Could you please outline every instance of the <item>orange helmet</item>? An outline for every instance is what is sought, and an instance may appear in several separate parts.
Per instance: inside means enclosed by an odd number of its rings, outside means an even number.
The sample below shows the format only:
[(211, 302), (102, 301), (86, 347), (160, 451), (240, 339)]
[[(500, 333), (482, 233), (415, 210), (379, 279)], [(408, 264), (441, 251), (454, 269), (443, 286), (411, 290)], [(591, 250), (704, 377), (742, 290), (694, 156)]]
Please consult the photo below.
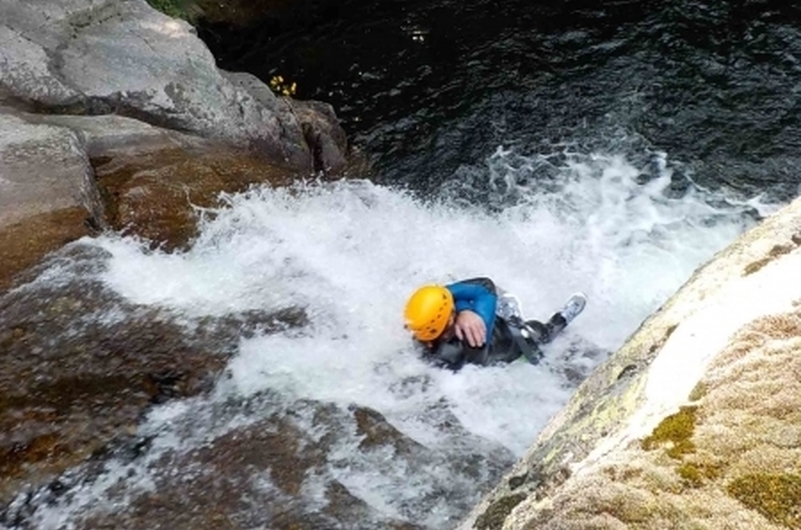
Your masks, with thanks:
[(442, 286), (436, 285), (427, 285), (414, 292), (407, 302), (404, 313), (406, 328), (410, 330), (417, 340), (425, 342), (434, 340), (442, 334), (448, 323), (454, 307), (453, 297), (449, 290)]

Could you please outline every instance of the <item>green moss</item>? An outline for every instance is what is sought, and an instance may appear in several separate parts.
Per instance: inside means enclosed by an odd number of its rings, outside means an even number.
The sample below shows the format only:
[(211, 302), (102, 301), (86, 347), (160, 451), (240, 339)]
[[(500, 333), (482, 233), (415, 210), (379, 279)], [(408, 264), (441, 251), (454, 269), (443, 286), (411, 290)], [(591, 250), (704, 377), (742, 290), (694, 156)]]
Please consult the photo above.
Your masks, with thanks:
[(750, 474), (739, 478), (730, 483), (727, 488), (727, 493), (749, 508), (758, 512), (768, 519), (775, 523), (780, 524), (792, 529), (801, 529), (801, 476), (790, 474)]
[(476, 519), (475, 528), (478, 530), (495, 530), (501, 528), (506, 518), (517, 505), (525, 499), (527, 495), (523, 493), (519, 493), (500, 498), (494, 502)]
[(641, 445), (644, 450), (650, 450), (660, 446), (667, 445), (666, 452), (672, 458), (680, 459), (682, 455), (695, 452), (695, 447), (691, 439), (694, 430), (695, 420), (695, 413), (698, 407), (692, 406), (682, 407), (678, 413), (668, 416), (655, 428), (651, 435), (644, 439)]
[(697, 401), (703, 398), (708, 392), (708, 386), (704, 381), (699, 381), (690, 393), (689, 398), (690, 401)]
[(185, 20), (191, 21), (192, 17), (192, 12), (191, 8), (192, 0), (147, 0), (150, 5), (156, 9), (169, 16), (176, 18), (181, 18)]
[(677, 468), (677, 472), (682, 479), (685, 485), (691, 487), (696, 488), (702, 486), (705, 480), (714, 480), (720, 477), (720, 465), (703, 462), (684, 462)]
[(700, 487), (703, 483), (702, 473), (696, 465), (691, 463), (684, 463), (676, 470), (686, 485), (695, 488)]
[(769, 252), (767, 257), (761, 259), (751, 263), (744, 268), (744, 275), (752, 274), (758, 271), (776, 258), (788, 253), (795, 249), (797, 243), (794, 245), (775, 245)]

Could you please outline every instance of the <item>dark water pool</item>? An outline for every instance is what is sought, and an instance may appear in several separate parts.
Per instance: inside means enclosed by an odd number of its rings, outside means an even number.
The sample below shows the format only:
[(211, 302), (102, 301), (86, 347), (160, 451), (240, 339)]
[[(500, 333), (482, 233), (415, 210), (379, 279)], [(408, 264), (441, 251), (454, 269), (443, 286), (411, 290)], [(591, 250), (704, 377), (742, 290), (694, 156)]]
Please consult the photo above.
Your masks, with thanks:
[(502, 1), (396, 0), (365, 3), (349, 1), (304, 2), (302, 14), (261, 23), (246, 31), (206, 25), (200, 32), (224, 68), (249, 71), (266, 81), (276, 74), (297, 83), (297, 97), (325, 100), (333, 104), (353, 142), (368, 151), (377, 163), (379, 181), (405, 184), (420, 190), (431, 189), (462, 166), (478, 165), (500, 145), (527, 154), (549, 154), (567, 145), (582, 152), (622, 152), (635, 162), (653, 151), (664, 151), (678, 170), (704, 187), (726, 187), (748, 197), (761, 192), (784, 201), (799, 194), (801, 131), (799, 93), (801, 86), (801, 8), (789, 1), (616, 0)]

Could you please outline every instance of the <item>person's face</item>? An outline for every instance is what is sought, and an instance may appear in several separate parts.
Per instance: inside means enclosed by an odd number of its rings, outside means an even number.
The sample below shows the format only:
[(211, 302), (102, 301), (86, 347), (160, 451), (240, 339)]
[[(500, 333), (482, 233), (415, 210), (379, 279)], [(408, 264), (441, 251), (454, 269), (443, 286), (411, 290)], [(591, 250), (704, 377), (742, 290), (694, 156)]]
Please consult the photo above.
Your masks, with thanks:
[(455, 327), (456, 313), (455, 309), (452, 310), (447, 324), (445, 328), (439, 338), (441, 340), (449, 340), (453, 338)]

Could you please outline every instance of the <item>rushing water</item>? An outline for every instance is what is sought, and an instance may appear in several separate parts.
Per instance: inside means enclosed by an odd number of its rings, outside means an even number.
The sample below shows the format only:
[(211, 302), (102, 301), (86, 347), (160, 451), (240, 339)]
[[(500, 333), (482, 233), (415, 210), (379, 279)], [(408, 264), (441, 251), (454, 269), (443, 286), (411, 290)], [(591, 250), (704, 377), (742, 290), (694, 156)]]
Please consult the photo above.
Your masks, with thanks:
[[(33, 497), (20, 497), (20, 506), (32, 510), (22, 528), (81, 528), (86, 517), (109, 517), (124, 527), (127, 508), (141, 495), (168, 495), (160, 484), (171, 478), (190, 490), (205, 464), (179, 456), (212, 446), (239, 429), (275, 418), (288, 418), (315, 441), (329, 433), (299, 402), (372, 408), (421, 449), (410, 456), (358, 451), (361, 436), (347, 429), (293, 498), (282, 498), (268, 476), (254, 472), (245, 480), (226, 467), (210, 467), (217, 480), (227, 480), (243, 500), (263, 495), (310, 515), (326, 507), (320, 492), (334, 480), (375, 512), (356, 522), (327, 521), (326, 528), (389, 528), (384, 518), (411, 522), (421, 528), (450, 529), (480, 497), (486, 481), (498, 476), (493, 459), (522, 455), (547, 421), (567, 400), (578, 379), (606, 357), (704, 261), (753, 223), (754, 216), (771, 209), (757, 202), (735, 203), (691, 186), (678, 198), (670, 198), (671, 174), (664, 160), (652, 162), (658, 175), (642, 185), (639, 171), (622, 156), (569, 155), (546, 189), (518, 183), (530, 168), (548, 161), (497, 151), (490, 155), (483, 175), (444, 184), (442, 201), (425, 202), (406, 191), (365, 181), (299, 184), (293, 188), (261, 189), (225, 198), (225, 206), (207, 220), (193, 249), (179, 255), (153, 252), (131, 238), (107, 237), (85, 243), (104, 249), (104, 264), (94, 275), (134, 305), (162, 308), (189, 320), (259, 310), (268, 313), (300, 305), (310, 317), (308, 327), (243, 338), (222, 379), (208, 397), (156, 407), (138, 430), (149, 443), (146, 457), (112, 459), (88, 481), (80, 468), (61, 480), (69, 490), (55, 501), (47, 489)], [(412, 289), (423, 282), (452, 280), (486, 273), (520, 297), (527, 316), (545, 318), (578, 288), (590, 297), (586, 311), (548, 348), (544, 362), (536, 367), (522, 362), (491, 368), (466, 367), (458, 373), (433, 369), (418, 358), (399, 322), (403, 304)], [(238, 502), (230, 511), (273, 528), (275, 508), (260, 504), (246, 510)], [(493, 209), (465, 205), (461, 199), (479, 189)], [(465, 433), (443, 434), (442, 423), (455, 421)], [(463, 470), (460, 461), (473, 462), (487, 462), (474, 471)], [(244, 399), (248, 406), (229, 406)]]
[[(141, 492), (157, 489), (156, 473), (165, 473), (164, 454), (210, 445), (238, 427), (281, 414), (317, 440), (316, 422), (291, 407), (300, 400), (377, 410), (400, 433), (443, 459), (416, 462), (356, 452), (359, 436), (344, 433), (335, 449), (288, 504), (299, 503), (308, 514), (321, 509), (319, 481), (335, 480), (378, 514), (356, 523), (330, 523), (336, 528), (376, 528), (382, 516), (433, 529), (450, 529), (483, 492), (476, 476), (441, 467), (473, 455), (476, 439), (487, 462), (495, 454), (522, 455), (548, 420), (568, 400), (577, 380), (617, 347), (704, 262), (759, 219), (798, 193), (797, 53), (800, 27), (797, 9), (778, 2), (616, 2), (435, 2), (385, 2), (364, 13), (344, 7), (334, 21), (262, 38), (247, 36), (253, 47), (218, 51), (223, 68), (251, 70), (266, 79), (276, 72), (300, 81), (300, 95), (333, 102), (355, 142), (376, 158), (371, 180), (300, 183), (290, 188), (263, 188), (224, 198), (221, 208), (204, 221), (199, 239), (187, 253), (155, 253), (129, 237), (105, 237), (85, 243), (106, 251), (96, 278), (132, 303), (162, 308), (187, 319), (303, 307), (310, 319), (307, 327), (245, 338), (210, 396), (155, 408), (139, 430), (153, 440), (146, 463), (111, 462), (100, 477), (56, 503), (37, 502), (27, 520), (43, 528), (80, 527), (80, 518), (114, 505), (120, 511)], [(405, 299), (420, 283), (451, 280), (485, 274), (520, 297), (526, 316), (546, 319), (575, 289), (588, 293), (588, 309), (550, 346), (543, 364), (463, 369), (459, 374), (432, 369), (417, 357), (399, 321)], [(221, 418), (211, 412), (224, 403), (268, 395), (268, 401)], [(446, 437), (440, 429), (444, 414), (457, 421), (465, 433)], [(258, 476), (258, 487), (265, 496), (276, 490), (267, 477)], [(176, 467), (171, 472), (190, 480), (199, 470)], [(257, 522), (269, 528), (274, 523), (267, 513)]]

